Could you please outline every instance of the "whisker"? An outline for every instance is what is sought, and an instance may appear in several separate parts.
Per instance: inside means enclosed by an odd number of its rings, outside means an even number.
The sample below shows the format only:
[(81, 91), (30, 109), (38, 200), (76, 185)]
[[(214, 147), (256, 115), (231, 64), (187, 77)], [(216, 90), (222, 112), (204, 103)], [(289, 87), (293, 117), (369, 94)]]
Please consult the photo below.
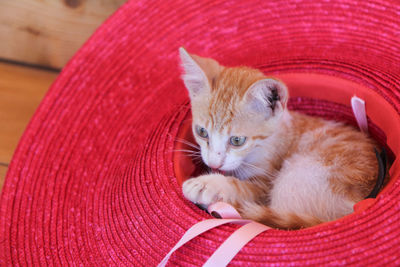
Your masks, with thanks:
[(178, 152), (188, 152), (193, 153), (197, 151), (188, 150), (180, 149), (174, 150), (176, 149), (173, 149), (165, 151), (169, 153)]
[(232, 170), (232, 176), (237, 177), (235, 178), (239, 178), (237, 174), (236, 169)]
[(203, 161), (201, 157), (197, 157), (199, 158), (193, 158), (193, 162), (199, 164), (203, 164)]
[(236, 173), (236, 177), (240, 179), (244, 178), (245, 173), (244, 175), (243, 170), (240, 166), (239, 168), (238, 168), (235, 170), (237, 174)]
[(232, 169), (233, 176), (239, 179), (240, 180), (244, 178), (245, 176), (244, 172), (243, 174), (243, 170), (239, 165), (239, 167), (233, 170)]
[(199, 165), (199, 164), (203, 163), (202, 156), (201, 157), (201, 152), (199, 151), (188, 150), (182, 149), (174, 149), (176, 150), (166, 151), (169, 153), (180, 152), (184, 152), (186, 156), (190, 156), (192, 160), (194, 163)]
[(243, 165), (249, 168), (249, 170), (254, 172), (253, 175), (253, 176), (258, 173), (260, 173), (266, 176), (270, 177), (274, 177), (275, 175), (272, 173), (264, 169), (254, 165), (247, 162), (242, 162)]
[(175, 137), (177, 136), (173, 137), (172, 134), (168, 133), (167, 135), (169, 136), (167, 137), (174, 138), (174, 141), (182, 143), (192, 147), (197, 148), (198, 148), (199, 150), (200, 146), (194, 143), (188, 141), (188, 140), (180, 138)]
[(200, 146), (190, 142), (184, 139), (176, 138), (176, 140), (175, 141), (185, 144), (193, 148), (195, 148), (199, 150), (200, 148)]
[(173, 150), (171, 151), (178, 152), (188, 152), (198, 154), (202, 153), (199, 151), (184, 149), (175, 149), (177, 150)]
[(202, 163), (203, 161), (201, 156), (197, 155), (192, 155), (192, 158), (194, 162), (195, 160)]

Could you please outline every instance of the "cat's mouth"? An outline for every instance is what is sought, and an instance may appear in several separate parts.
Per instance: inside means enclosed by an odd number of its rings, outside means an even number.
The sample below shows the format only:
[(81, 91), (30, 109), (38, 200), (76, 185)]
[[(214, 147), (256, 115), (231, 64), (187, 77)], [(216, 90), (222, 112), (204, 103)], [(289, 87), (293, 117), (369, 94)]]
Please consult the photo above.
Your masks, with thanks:
[(227, 175), (240, 180), (244, 180), (245, 178), (243, 177), (238, 176), (240, 175), (233, 173), (235, 172), (230, 171), (226, 171), (218, 169), (215, 169), (208, 167), (211, 173), (225, 175), (223, 176), (227, 176)]

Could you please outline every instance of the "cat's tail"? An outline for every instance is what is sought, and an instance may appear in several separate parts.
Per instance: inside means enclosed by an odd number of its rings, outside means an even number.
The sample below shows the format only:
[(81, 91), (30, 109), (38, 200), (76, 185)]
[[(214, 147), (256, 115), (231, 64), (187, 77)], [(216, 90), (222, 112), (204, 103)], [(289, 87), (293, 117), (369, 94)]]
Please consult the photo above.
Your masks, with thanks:
[(313, 216), (303, 214), (287, 213), (279, 213), (267, 206), (259, 205), (253, 202), (248, 202), (243, 204), (238, 210), (242, 217), (246, 219), (250, 219), (264, 224), (273, 228), (286, 229), (291, 230), (300, 229), (313, 226), (324, 222), (320, 219)]

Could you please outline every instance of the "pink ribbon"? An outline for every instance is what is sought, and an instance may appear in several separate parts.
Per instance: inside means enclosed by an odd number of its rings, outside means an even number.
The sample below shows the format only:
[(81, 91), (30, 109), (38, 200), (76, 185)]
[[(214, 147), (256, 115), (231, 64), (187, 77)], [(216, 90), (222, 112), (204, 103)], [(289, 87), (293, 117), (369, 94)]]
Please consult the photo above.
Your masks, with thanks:
[(224, 224), (231, 223), (242, 225), (242, 227), (238, 229), (220, 245), (220, 247), (214, 252), (203, 266), (226, 266), (243, 247), (250, 241), (259, 234), (271, 228), (253, 221), (242, 219), (237, 211), (229, 204), (221, 202), (217, 202), (217, 203), (210, 205), (208, 209), (210, 213), (216, 212), (224, 219), (208, 219), (195, 224), (186, 232), (178, 242), (164, 258), (157, 267), (164, 267), (167, 263), (170, 257), (175, 251), (188, 242), (199, 235), (207, 231)]
[(210, 214), (214, 216), (217, 215), (225, 219), (242, 219), (240, 215), (234, 207), (224, 202), (217, 202), (215, 203), (210, 205), (207, 209)]
[(226, 266), (245, 245), (254, 238), (261, 233), (272, 228), (256, 222), (252, 221), (243, 226), (237, 230), (223, 242), (220, 246), (211, 256), (202, 267), (222, 266)]
[(353, 112), (359, 127), (362, 132), (367, 133), (368, 133), (368, 123), (366, 113), (365, 105), (365, 101), (360, 98), (356, 97), (358, 96), (353, 96), (351, 99), (351, 104)]

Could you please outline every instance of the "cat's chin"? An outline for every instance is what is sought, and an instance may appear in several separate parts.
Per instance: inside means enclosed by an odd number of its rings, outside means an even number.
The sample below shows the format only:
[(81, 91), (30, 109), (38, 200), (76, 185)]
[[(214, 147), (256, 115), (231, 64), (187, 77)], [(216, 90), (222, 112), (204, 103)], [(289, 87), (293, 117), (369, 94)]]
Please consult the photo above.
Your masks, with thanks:
[(228, 166), (230, 165), (226, 166), (225, 165), (217, 169), (211, 167), (207, 164), (206, 164), (207, 166), (212, 172), (225, 174), (228, 173), (233, 173), (240, 168), (240, 164), (239, 166), (234, 165)]
[(226, 165), (221, 167), (222, 168), (216, 169), (212, 168), (206, 164), (208, 168), (211, 173), (216, 173), (221, 174), (226, 176), (230, 176), (240, 180), (246, 180), (255, 175), (254, 171), (249, 170), (245, 165), (246, 163), (241, 162), (241, 164), (231, 164), (227, 166)]

